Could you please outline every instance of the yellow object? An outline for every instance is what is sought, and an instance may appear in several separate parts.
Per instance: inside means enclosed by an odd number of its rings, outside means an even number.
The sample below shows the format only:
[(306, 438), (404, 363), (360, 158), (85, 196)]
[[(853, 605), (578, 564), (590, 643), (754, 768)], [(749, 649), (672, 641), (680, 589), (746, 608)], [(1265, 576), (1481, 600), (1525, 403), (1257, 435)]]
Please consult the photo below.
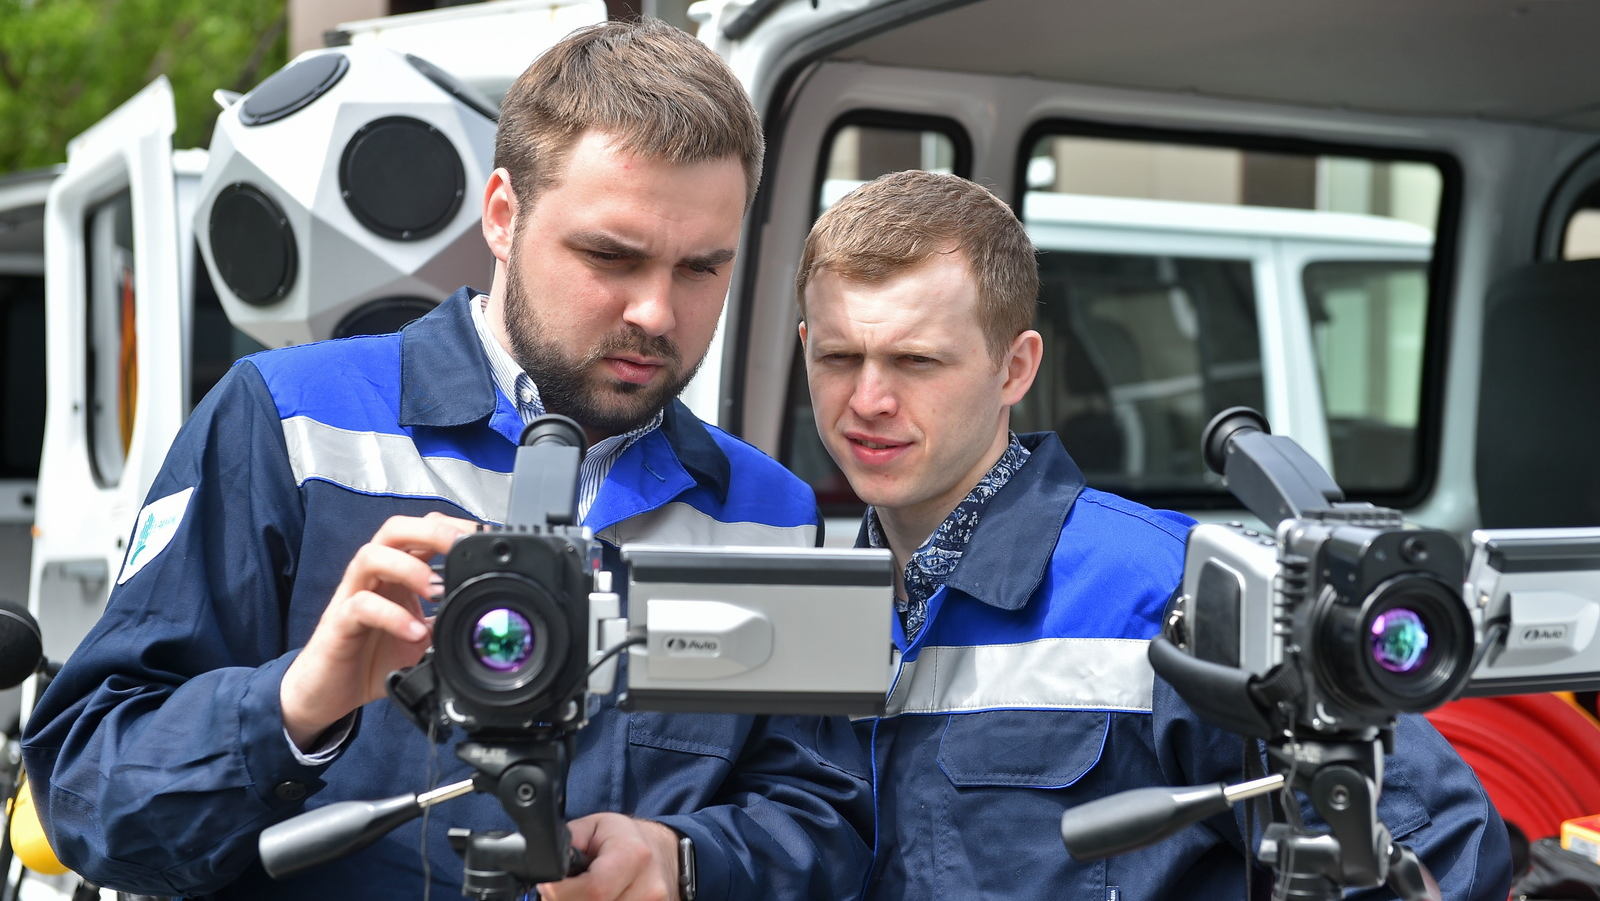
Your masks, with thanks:
[(1600, 816), (1592, 815), (1563, 821), (1559, 838), (1562, 847), (1595, 862), (1600, 864)]
[(33, 872), (46, 875), (59, 875), (67, 872), (67, 868), (59, 861), (47, 841), (35, 807), (32, 801), (30, 784), (24, 780), (14, 801), (9, 805), (11, 842), (16, 855), (25, 868)]

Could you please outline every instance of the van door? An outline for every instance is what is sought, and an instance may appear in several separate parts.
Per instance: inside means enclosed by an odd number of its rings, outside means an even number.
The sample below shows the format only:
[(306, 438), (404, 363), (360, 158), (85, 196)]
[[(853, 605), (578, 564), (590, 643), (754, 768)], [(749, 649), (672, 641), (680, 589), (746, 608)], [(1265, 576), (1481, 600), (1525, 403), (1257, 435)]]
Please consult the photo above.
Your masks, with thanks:
[[(25, 604), (44, 413), (44, 269), (42, 224), (45, 198), (56, 170), (43, 169), (0, 177), (0, 602)], [(0, 691), (0, 731), (8, 730), (18, 721), (21, 691), (12, 688)], [(7, 763), (0, 761), (0, 779)]]
[(42, 224), (45, 199), (56, 170), (42, 169), (0, 177), (0, 599), (20, 604), (26, 600), (26, 583), (44, 413), (44, 269)]
[(172, 87), (163, 76), (69, 144), (67, 167), (50, 189), (45, 208), (46, 376), (45, 431), (39, 476), (34, 552), (30, 570), (29, 607), (40, 623), (46, 656), (63, 660), (98, 618), (126, 550), (130, 525), (184, 415), (184, 285), (180, 278), (181, 236), (189, 231), (176, 209), (172, 147), (175, 115)]

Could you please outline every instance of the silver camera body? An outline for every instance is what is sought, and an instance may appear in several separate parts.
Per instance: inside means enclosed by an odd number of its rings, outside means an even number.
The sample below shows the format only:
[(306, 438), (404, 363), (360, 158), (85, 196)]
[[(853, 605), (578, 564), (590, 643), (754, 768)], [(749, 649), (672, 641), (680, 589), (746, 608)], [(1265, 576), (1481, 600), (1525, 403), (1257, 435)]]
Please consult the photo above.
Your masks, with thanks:
[(1474, 531), (1464, 592), (1488, 646), (1464, 693), (1470, 697), (1558, 690), (1594, 690), (1600, 685), (1600, 528), (1539, 528)]
[(1477, 630), (1458, 586), (1464, 563), (1459, 545), (1447, 532), (1403, 527), (1397, 512), (1363, 505), (1344, 505), (1315, 517), (1285, 519), (1272, 536), (1239, 523), (1198, 525), (1190, 533), (1182, 590), (1171, 624), (1180, 648), (1204, 661), (1237, 669), (1255, 678), (1293, 678), (1300, 689), (1288, 702), (1294, 723), (1320, 733), (1348, 733), (1384, 727), (1396, 713), (1429, 710), (1457, 694), (1468, 675), (1477, 643)]

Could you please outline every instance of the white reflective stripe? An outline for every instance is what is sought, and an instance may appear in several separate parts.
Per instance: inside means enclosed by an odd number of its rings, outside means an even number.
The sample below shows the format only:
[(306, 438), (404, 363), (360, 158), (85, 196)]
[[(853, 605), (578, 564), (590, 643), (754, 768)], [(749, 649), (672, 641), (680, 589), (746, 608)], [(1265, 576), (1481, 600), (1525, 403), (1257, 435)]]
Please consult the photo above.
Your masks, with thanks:
[(903, 665), (887, 703), (886, 715), (956, 713), (995, 709), (1112, 710), (1146, 712), (1152, 710), (1153, 672), (1147, 660), (1147, 640), (1056, 638), (1006, 645), (928, 647), (921, 650), (917, 660)]
[(298, 486), (312, 479), (325, 480), (362, 493), (424, 498), (439, 498), (458, 505), (475, 518), (492, 522), (504, 522), (511, 484), (511, 473), (487, 470), (456, 458), (423, 457), (408, 436), (341, 429), (300, 415), (282, 421), (291, 467)]
[(602, 531), (598, 536), (616, 545), (645, 542), (662, 544), (740, 546), (779, 546), (810, 547), (815, 544), (816, 527), (812, 525), (784, 527), (751, 522), (723, 522), (685, 503), (675, 502), (654, 510), (629, 518)]

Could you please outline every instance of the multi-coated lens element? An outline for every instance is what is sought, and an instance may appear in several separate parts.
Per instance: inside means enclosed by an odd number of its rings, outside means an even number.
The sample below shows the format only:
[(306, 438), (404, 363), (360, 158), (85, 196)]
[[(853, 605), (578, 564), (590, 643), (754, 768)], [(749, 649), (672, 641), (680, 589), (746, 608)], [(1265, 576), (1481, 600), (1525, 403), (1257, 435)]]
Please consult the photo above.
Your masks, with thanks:
[(514, 610), (498, 608), (489, 611), (480, 617), (474, 627), (473, 646), (477, 661), (496, 672), (513, 672), (525, 664), (532, 656), (534, 640), (533, 628), (527, 618)]
[(1420, 615), (1407, 607), (1396, 607), (1379, 614), (1372, 620), (1370, 645), (1373, 660), (1389, 672), (1403, 674), (1415, 672), (1424, 665), (1431, 637)]
[(1320, 689), (1350, 714), (1371, 719), (1428, 710), (1455, 696), (1466, 681), (1475, 639), (1469, 614), (1460, 597), (1442, 579), (1419, 571), (1401, 573), (1378, 584), (1363, 598), (1343, 598), (1328, 589), (1309, 625), (1317, 643), (1316, 676)]

